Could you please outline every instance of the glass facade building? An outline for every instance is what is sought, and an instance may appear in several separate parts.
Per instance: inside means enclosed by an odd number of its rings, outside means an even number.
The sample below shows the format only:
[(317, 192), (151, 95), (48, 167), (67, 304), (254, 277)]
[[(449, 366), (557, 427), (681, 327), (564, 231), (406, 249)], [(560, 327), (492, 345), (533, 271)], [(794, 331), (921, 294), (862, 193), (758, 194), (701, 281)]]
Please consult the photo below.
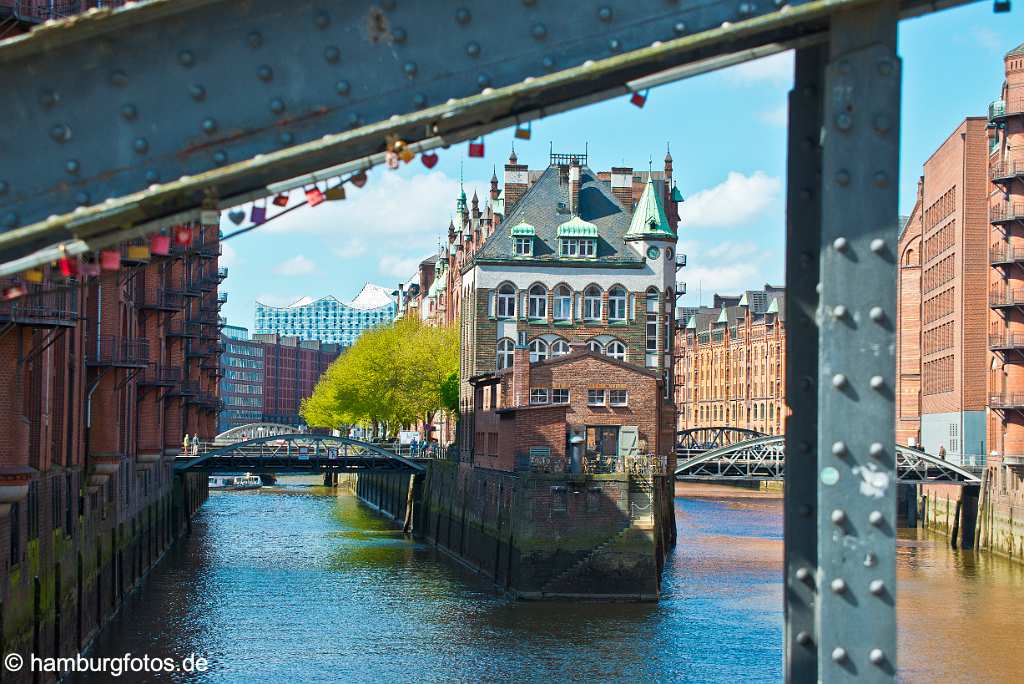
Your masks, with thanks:
[(395, 319), (396, 305), (389, 291), (379, 286), (367, 284), (353, 301), (347, 303), (330, 296), (315, 300), (305, 297), (287, 307), (277, 307), (257, 302), (255, 306), (255, 334), (261, 335), (272, 334), (298, 337), (304, 340), (316, 340), (323, 343), (335, 343), (345, 347), (351, 346), (364, 330), (388, 324)]

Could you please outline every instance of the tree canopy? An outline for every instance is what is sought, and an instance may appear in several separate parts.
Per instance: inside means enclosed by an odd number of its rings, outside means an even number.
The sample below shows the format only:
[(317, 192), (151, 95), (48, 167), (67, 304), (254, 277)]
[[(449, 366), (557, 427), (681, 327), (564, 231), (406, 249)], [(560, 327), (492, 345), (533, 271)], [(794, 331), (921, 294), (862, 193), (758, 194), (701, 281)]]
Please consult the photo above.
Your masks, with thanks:
[(455, 411), (458, 406), (458, 325), (435, 327), (422, 324), (419, 319), (410, 316), (390, 325), (364, 332), (353, 346), (343, 353), (320, 378), (312, 396), (302, 402), (301, 413), (309, 426), (331, 428), (354, 424), (382, 425), (389, 434), (419, 419), (427, 419), (440, 409), (452, 410), (449, 398), (451, 378), (455, 377)]

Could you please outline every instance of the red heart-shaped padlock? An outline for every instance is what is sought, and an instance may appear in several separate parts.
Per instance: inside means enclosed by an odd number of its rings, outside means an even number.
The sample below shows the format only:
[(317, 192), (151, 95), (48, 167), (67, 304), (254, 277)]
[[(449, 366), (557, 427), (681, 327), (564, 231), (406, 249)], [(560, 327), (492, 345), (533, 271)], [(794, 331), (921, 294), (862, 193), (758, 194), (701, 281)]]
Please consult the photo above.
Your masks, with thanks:
[(433, 168), (437, 163), (439, 158), (436, 153), (430, 152), (432, 153), (425, 153), (421, 154), (421, 160), (424, 166), (428, 168)]

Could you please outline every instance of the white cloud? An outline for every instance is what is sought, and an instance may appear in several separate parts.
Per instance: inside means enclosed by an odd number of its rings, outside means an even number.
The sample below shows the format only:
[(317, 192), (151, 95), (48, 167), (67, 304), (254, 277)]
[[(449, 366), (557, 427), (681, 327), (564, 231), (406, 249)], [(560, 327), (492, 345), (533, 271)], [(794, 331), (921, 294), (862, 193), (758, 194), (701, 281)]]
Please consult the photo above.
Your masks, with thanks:
[(368, 249), (365, 242), (357, 238), (350, 238), (347, 242), (340, 246), (331, 247), (331, 252), (339, 259), (343, 260), (356, 258), (365, 255)]
[(680, 207), (681, 223), (687, 227), (732, 227), (741, 225), (751, 220), (775, 203), (782, 188), (781, 179), (769, 176), (762, 171), (756, 171), (750, 177), (738, 172), (729, 172), (725, 181), (714, 187), (699, 191), (687, 199)]
[(777, 107), (770, 109), (757, 112), (755, 116), (761, 122), (771, 126), (784, 127), (788, 125), (788, 105), (784, 103)]
[(765, 83), (790, 83), (794, 72), (794, 51), (787, 51), (747, 62), (728, 69), (723, 72), (730, 81), (740, 84)]
[(695, 295), (700, 293), (703, 303), (708, 302), (714, 293), (723, 294), (737, 294), (746, 289), (755, 289), (764, 285), (765, 281), (758, 265), (750, 262), (719, 265), (711, 267), (698, 267), (685, 269), (682, 274), (687, 284), (688, 295)]
[(254, 300), (267, 305), (277, 307), (285, 307), (290, 305), (299, 299), (299, 297), (292, 295), (283, 295), (275, 293), (264, 293), (256, 296)]
[(316, 266), (314, 262), (303, 255), (299, 254), (278, 264), (273, 270), (275, 274), (287, 276), (295, 276), (306, 275), (316, 270)]
[(1003, 53), (1006, 49), (1006, 42), (1000, 34), (988, 27), (975, 26), (970, 31), (970, 36), (974, 43), (990, 52), (997, 53)]
[(756, 255), (763, 254), (763, 249), (753, 242), (724, 242), (716, 244), (703, 252), (702, 256), (717, 261), (735, 261), (748, 259)]
[(378, 269), (381, 274), (397, 278), (404, 282), (416, 272), (420, 263), (424, 257), (400, 257), (390, 254), (386, 254), (380, 258), (378, 265)]
[(239, 257), (237, 252), (230, 242), (221, 242), (222, 253), (218, 261), (218, 266), (230, 268), (238, 266), (243, 260)]

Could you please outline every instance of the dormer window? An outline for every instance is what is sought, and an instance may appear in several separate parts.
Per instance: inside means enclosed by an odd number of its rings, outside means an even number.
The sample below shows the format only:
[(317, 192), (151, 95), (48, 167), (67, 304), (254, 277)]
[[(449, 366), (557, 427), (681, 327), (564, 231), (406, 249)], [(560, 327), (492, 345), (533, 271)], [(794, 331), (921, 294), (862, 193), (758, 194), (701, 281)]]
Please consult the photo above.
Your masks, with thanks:
[(532, 256), (533, 252), (533, 238), (529, 237), (514, 237), (514, 252), (516, 256)]
[(534, 226), (526, 223), (521, 223), (512, 227), (510, 232), (513, 242), (513, 248), (515, 256), (524, 257), (533, 256), (533, 249), (536, 232)]
[(596, 258), (598, 232), (596, 225), (584, 220), (577, 216), (573, 216), (570, 220), (558, 226), (557, 231), (557, 237), (559, 241), (559, 253), (560, 257), (577, 258)]
[(593, 258), (596, 254), (596, 239), (590, 238), (563, 238), (559, 240), (560, 252), (560, 256), (567, 257), (585, 257)]

